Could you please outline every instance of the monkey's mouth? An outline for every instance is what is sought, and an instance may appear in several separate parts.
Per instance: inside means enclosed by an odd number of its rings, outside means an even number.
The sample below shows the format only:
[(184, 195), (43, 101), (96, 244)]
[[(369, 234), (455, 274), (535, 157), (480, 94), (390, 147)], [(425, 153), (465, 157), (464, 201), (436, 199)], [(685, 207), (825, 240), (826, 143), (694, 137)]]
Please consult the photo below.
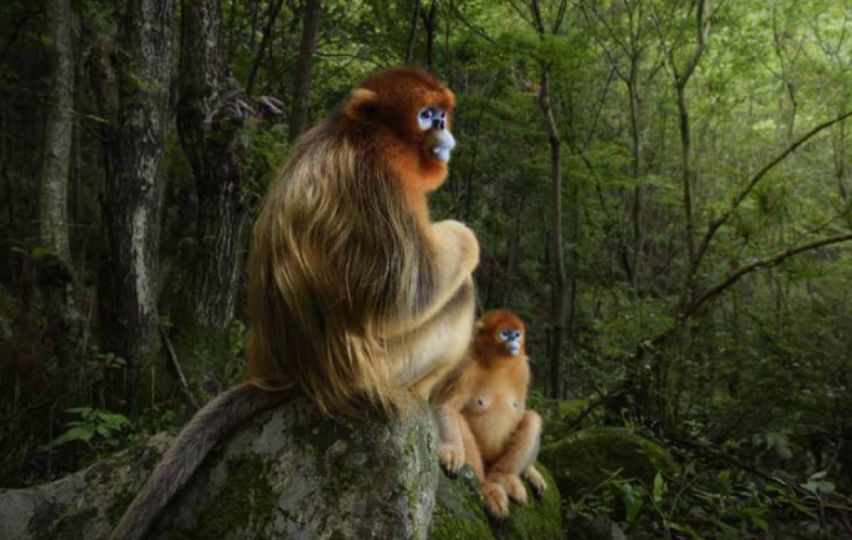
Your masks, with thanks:
[(436, 131), (432, 141), (431, 152), (441, 162), (446, 163), (450, 161), (451, 153), (456, 144), (455, 140), (450, 131), (442, 130), (440, 131)]
[(520, 345), (516, 343), (512, 343), (507, 346), (507, 352), (512, 356), (518, 355), (520, 351)]

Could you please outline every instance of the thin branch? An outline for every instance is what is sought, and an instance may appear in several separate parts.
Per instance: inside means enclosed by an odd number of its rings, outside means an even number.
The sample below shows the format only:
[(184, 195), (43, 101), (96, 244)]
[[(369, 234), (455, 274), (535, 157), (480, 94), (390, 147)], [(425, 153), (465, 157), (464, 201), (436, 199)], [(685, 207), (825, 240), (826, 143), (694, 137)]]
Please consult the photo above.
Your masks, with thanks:
[(682, 311), (681, 316), (685, 318), (691, 316), (704, 304), (718, 295), (748, 274), (760, 268), (774, 266), (795, 255), (829, 245), (852, 240), (852, 233), (844, 233), (792, 247), (739, 268), (729, 274), (726, 278), (716, 285), (706, 290), (701, 296)]
[(475, 34), (484, 39), (491, 44), (496, 44), (495, 38), (490, 37), (485, 30), (476, 26), (465, 17), (461, 12), (458, 6), (455, 2), (451, 2), (449, 7), (453, 11), (456, 18), (465, 26)]
[(832, 119), (817, 126), (792, 143), (785, 149), (750, 177), (745, 186), (732, 200), (730, 207), (719, 217), (710, 223), (692, 262), (689, 268), (689, 280), (695, 274), (715, 235), (719, 228), (728, 221), (743, 201), (763, 178), (770, 171), (800, 146), (821, 131), (852, 116), (852, 111), (848, 111)]
[(251, 95), (265, 50), (271, 38), (274, 24), (283, 5), (283, 0), (278, 0), (278, 2), (269, 4), (267, 19), (267, 23), (264, 29), (262, 39), (255, 56), (249, 76), (246, 84), (245, 93)]
[(410, 64), (413, 62), (415, 49), (418, 25), (418, 22), (420, 15), (422, 0), (415, 0), (415, 8), (412, 20), (406, 51), (405, 63)]
[(164, 328), (160, 327), (160, 335), (164, 345), (165, 346), (171, 363), (178, 377), (179, 385), (182, 391), (192, 405), (196, 410), (199, 408), (199, 404), (190, 389), (184, 374), (178, 360), (178, 358), (170, 339)]

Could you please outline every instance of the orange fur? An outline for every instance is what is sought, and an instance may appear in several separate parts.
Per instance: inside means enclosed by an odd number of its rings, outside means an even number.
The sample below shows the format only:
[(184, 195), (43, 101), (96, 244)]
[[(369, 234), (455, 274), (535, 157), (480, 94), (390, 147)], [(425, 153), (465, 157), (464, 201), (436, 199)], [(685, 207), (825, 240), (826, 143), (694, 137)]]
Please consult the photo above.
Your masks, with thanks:
[[(461, 457), (473, 469), (483, 489), (487, 508), (494, 517), (502, 520), (508, 513), (508, 508), (500, 503), (506, 494), (517, 503), (523, 504), (527, 501), (526, 491), (519, 479), (520, 474), (530, 481), (539, 496), (546, 489), (546, 485), (532, 465), (538, 453), (541, 430), (541, 418), (535, 412), (526, 410), (525, 405), (530, 378), (530, 371), (525, 351), (525, 328), (523, 322), (507, 310), (492, 310), (477, 320), (468, 359), (461, 369), (447, 408), (459, 414), (449, 413), (442, 423), (442, 442), (438, 458), (449, 473), (454, 474)], [(514, 335), (515, 347), (500, 334)], [(502, 495), (493, 488), (494, 483), (503, 489)]]

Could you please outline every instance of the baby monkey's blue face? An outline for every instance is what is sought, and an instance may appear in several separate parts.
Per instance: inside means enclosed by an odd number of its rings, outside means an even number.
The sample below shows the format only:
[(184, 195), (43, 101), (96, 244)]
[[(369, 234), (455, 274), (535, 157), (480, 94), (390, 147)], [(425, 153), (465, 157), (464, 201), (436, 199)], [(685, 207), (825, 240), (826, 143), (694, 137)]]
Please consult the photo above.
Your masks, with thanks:
[(522, 330), (515, 328), (503, 328), (498, 335), (499, 341), (504, 344), (507, 354), (514, 356), (519, 354), (521, 350), (523, 334)]

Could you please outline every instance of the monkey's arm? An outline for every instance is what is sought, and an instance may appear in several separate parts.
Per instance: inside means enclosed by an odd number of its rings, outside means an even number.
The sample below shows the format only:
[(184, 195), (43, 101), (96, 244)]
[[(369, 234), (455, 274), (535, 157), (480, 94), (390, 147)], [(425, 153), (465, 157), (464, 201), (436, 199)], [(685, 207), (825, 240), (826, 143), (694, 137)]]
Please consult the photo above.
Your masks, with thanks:
[(475, 368), (472, 364), (472, 360), (468, 357), (441, 385), (433, 399), (439, 429), (440, 443), (438, 454), (440, 465), (448, 476), (455, 477), (467, 458), (461, 429), (468, 424), (461, 412), (470, 398)]
[[(452, 220), (446, 220), (429, 226), (428, 235), (434, 273), (434, 293), (425, 306), (421, 306), (414, 317), (408, 320), (392, 322), (384, 327), (388, 338), (393, 338), (426, 325), (450, 304), (455, 303), (460, 291), (470, 286), (472, 273), (479, 262), (480, 250), (478, 242), (473, 232), (466, 226), (460, 222)], [(469, 316), (473, 317), (472, 309)]]

